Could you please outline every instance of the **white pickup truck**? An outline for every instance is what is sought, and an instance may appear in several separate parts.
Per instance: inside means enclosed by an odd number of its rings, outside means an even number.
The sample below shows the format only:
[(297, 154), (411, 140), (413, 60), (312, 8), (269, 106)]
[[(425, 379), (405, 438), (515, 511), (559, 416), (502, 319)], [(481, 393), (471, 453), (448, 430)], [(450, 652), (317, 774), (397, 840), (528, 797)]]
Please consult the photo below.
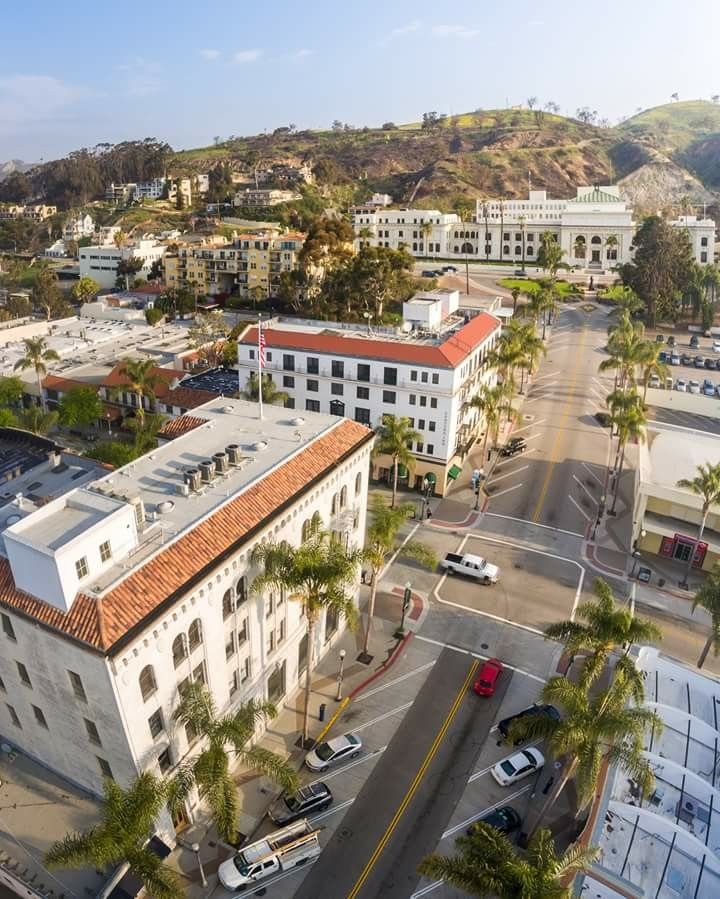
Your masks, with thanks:
[(497, 583), (500, 573), (499, 568), (480, 556), (468, 554), (447, 553), (440, 565), (449, 573), (460, 573), (479, 580), (485, 584)]
[(314, 828), (307, 819), (302, 819), (246, 846), (220, 866), (218, 872), (219, 880), (226, 889), (241, 892), (249, 885), (253, 884), (271, 875), (301, 865), (321, 854), (318, 836), (321, 828)]

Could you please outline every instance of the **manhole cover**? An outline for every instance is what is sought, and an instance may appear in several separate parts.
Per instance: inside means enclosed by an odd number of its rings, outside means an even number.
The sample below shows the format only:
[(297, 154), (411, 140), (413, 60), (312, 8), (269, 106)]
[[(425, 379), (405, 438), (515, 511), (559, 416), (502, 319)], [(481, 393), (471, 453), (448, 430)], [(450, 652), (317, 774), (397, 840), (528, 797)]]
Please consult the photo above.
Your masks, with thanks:
[(534, 420), (535, 416), (533, 415), (528, 414), (524, 414), (522, 417), (523, 421), (530, 422)]
[(489, 644), (485, 643), (481, 643), (481, 648), (483, 649), (487, 649), (489, 648)]

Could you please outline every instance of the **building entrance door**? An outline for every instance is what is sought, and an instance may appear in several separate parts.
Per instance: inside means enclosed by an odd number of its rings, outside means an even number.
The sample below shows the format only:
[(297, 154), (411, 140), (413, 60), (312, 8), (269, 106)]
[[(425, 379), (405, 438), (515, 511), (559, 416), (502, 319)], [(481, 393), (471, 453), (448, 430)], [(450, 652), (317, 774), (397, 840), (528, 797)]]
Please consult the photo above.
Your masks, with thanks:
[(676, 560), (683, 562), (687, 562), (690, 557), (693, 548), (693, 544), (682, 540), (677, 539), (674, 549), (673, 556)]
[(590, 260), (594, 263), (600, 263), (600, 251), (598, 250), (592, 250), (592, 260)]

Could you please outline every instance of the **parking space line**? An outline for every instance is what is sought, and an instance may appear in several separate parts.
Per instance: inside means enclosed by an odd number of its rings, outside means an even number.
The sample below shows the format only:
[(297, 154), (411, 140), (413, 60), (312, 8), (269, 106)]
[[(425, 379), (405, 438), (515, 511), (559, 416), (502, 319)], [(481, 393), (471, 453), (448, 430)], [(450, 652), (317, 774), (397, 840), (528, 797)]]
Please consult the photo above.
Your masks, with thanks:
[[(454, 644), (445, 643), (416, 633), (414, 639), (454, 651), (462, 653), (484, 661), (488, 660), (492, 656), (487, 656), (469, 649), (465, 649)], [(530, 679), (535, 680), (543, 684), (547, 682), (545, 679), (519, 668), (503, 663), (504, 667)], [(524, 629), (533, 630), (522, 625), (515, 625)], [(494, 726), (490, 732), (497, 730), (497, 726)], [(542, 631), (533, 631), (536, 633), (542, 635)], [(455, 605), (452, 602), (446, 604)], [(468, 611), (476, 611), (469, 608)], [(496, 617), (488, 615), (487, 617)]]
[(382, 714), (371, 720), (353, 728), (353, 732), (357, 732), (363, 730), (406, 710), (412, 706), (414, 700)]
[(354, 701), (357, 703), (378, 693), (388, 688), (396, 685), (417, 674), (427, 670), (436, 664), (436, 660), (433, 660), (407, 673), (371, 690), (356, 697)]
[(311, 817), (310, 820), (313, 823), (320, 821), (338, 812), (343, 810), (353, 804), (355, 797), (345, 801), (318, 815)]
[(541, 375), (535, 376), (535, 383), (536, 383), (546, 378), (555, 376), (559, 374), (559, 370), (557, 371), (551, 372)]
[(575, 507), (580, 514), (584, 517), (587, 522), (591, 522), (591, 519), (580, 506), (571, 495), (568, 494), (568, 498)]
[(585, 462), (582, 462), (581, 464), (594, 480), (602, 487), (604, 486), (602, 480), (599, 478), (597, 476)]
[(331, 772), (322, 774), (322, 778), (316, 781), (312, 781), (311, 784), (322, 782), (337, 776), (367, 761), (376, 757), (387, 749), (387, 744), (375, 750), (370, 751), (364, 754), (357, 759)]
[(498, 476), (494, 476), (487, 484), (493, 484), (501, 480), (519, 473), (528, 469), (530, 467), (527, 465), (521, 467), (500, 475)]
[(521, 483), (501, 491), (499, 493), (495, 493), (489, 494), (489, 499), (491, 500), (495, 499), (512, 491), (520, 488), (524, 485)]
[(494, 811), (499, 807), (508, 803), (527, 792), (531, 789), (531, 783), (507, 796), (464, 821), (447, 830), (442, 834), (441, 839), (445, 839), (464, 829), (469, 825), (479, 820)]
[(596, 498), (591, 494), (586, 485), (581, 482), (579, 478), (574, 474), (572, 476), (574, 481), (577, 483), (590, 499), (593, 503), (597, 502)]
[(536, 439), (542, 435), (542, 432), (537, 432), (536, 434), (530, 435), (526, 438), (526, 442), (531, 440), (535, 440)]
[(544, 419), (539, 421), (533, 422), (523, 426), (524, 427), (514, 429), (512, 433), (516, 435), (519, 433), (532, 427), (537, 427), (546, 422), (546, 419)]

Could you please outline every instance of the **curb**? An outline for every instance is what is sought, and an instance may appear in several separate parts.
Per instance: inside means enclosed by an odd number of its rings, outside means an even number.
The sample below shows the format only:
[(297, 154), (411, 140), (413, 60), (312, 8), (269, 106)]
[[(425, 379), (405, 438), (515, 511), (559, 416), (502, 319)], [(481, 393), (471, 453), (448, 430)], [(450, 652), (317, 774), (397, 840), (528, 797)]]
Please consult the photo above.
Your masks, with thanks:
[(407, 645), (413, 634), (412, 632), (408, 632), (399, 641), (388, 660), (375, 672), (364, 681), (352, 690), (347, 698), (349, 702), (358, 694), (388, 670), (390, 669), (400, 654), (403, 648)]

